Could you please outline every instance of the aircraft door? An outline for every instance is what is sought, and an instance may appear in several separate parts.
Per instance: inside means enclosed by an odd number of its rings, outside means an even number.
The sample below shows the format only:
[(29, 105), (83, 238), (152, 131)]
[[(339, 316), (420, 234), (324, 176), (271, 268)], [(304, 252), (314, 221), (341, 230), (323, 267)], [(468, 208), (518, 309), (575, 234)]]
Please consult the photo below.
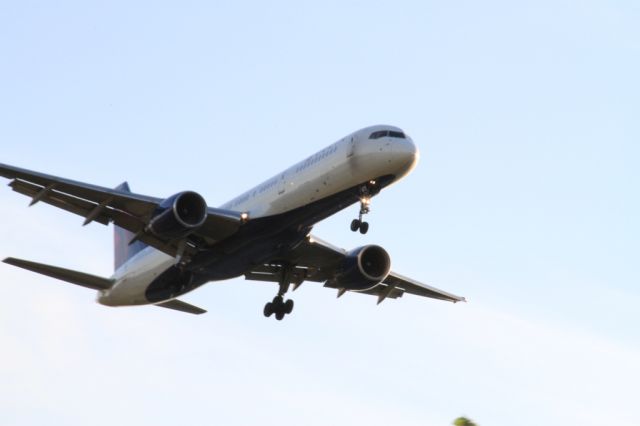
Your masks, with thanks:
[(281, 195), (285, 192), (286, 184), (286, 173), (282, 173), (279, 180), (278, 187), (278, 194)]
[(350, 136), (347, 141), (347, 158), (349, 158), (353, 156), (355, 151), (355, 138), (354, 136)]

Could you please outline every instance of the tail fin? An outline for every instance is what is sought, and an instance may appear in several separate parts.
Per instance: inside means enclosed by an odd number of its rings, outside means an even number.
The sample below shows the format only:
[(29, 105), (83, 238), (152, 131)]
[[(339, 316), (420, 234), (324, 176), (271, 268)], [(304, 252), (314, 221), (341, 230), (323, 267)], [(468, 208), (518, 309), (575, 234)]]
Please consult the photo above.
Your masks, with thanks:
[[(134, 237), (134, 233), (114, 225), (114, 269), (116, 270), (129, 259), (146, 247), (146, 244), (140, 241), (137, 241), (132, 244), (128, 244)], [(115, 189), (122, 192), (131, 192), (127, 182), (123, 182), (122, 184), (118, 185)]]

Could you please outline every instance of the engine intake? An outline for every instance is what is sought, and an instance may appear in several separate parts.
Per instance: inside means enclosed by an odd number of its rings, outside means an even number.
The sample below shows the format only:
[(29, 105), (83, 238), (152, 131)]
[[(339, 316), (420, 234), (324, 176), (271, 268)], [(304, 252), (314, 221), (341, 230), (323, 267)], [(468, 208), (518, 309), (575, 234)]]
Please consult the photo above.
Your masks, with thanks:
[(344, 288), (348, 290), (361, 291), (372, 289), (383, 281), (388, 276), (391, 266), (391, 261), (389, 255), (382, 247), (375, 245), (371, 245), (361, 247), (351, 251), (345, 259), (343, 267), (339, 269), (336, 275), (332, 281), (333, 285), (339, 288)]
[(156, 236), (166, 239), (182, 238), (193, 232), (203, 225), (207, 217), (207, 205), (202, 196), (195, 192), (191, 191), (185, 191), (174, 195), (164, 200), (158, 207), (148, 225), (148, 230)]

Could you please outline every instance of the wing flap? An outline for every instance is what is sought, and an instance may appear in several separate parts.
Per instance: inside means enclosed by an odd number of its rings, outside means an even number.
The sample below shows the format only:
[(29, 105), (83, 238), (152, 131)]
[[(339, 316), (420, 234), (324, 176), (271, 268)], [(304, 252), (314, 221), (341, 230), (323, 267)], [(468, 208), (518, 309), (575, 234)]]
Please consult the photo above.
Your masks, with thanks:
[(157, 306), (187, 313), (198, 315), (206, 313), (207, 311), (203, 309), (187, 303), (177, 299), (174, 299), (169, 301), (156, 304), (155, 306)]
[(455, 303), (460, 302), (466, 302), (466, 298), (452, 294), (401, 275), (394, 272), (391, 272), (387, 278), (383, 282), (384, 284), (401, 289), (405, 292), (416, 295), (436, 299), (448, 301)]
[(112, 280), (77, 271), (67, 269), (20, 259), (10, 257), (3, 260), (4, 263), (44, 275), (95, 290), (105, 290), (110, 288), (113, 284)]
[[(42, 194), (38, 200), (56, 207), (81, 216), (86, 217), (94, 210), (97, 204), (53, 190), (49, 190), (44, 194)], [(9, 185), (13, 190), (29, 197), (33, 199), (43, 192), (43, 187), (22, 180), (14, 179)], [(101, 212), (92, 220), (105, 225), (109, 223), (110, 218), (105, 212)]]
[[(295, 266), (290, 273), (290, 284), (299, 285), (304, 281), (324, 282), (331, 278), (328, 271), (313, 267)], [(249, 280), (269, 282), (280, 282), (282, 276), (283, 270), (282, 266), (267, 264), (257, 266), (245, 274), (245, 279)]]
[(120, 191), (103, 187), (45, 174), (16, 167), (4, 164), (0, 164), (0, 175), (10, 179), (17, 179), (41, 186), (44, 190), (48, 189), (72, 195), (92, 202), (98, 204), (109, 201), (109, 206), (122, 210), (139, 217), (145, 217), (149, 215), (162, 200), (157, 198), (133, 193), (124, 193)]
[[(138, 218), (127, 213), (110, 207), (100, 205), (77, 197), (60, 192), (54, 189), (50, 189), (43, 194), (42, 192), (45, 188), (22, 180), (14, 179), (9, 185), (14, 191), (33, 198), (38, 197), (37, 200), (53, 206), (106, 225), (111, 221), (118, 226), (131, 232), (137, 234), (144, 230), (144, 222)], [(175, 256), (178, 250), (176, 246), (165, 242), (147, 233), (141, 233), (138, 237), (139, 240), (164, 252), (170, 255)]]
[(351, 293), (357, 293), (371, 295), (378, 297), (378, 305), (387, 298), (395, 299), (400, 297), (404, 294), (404, 290), (391, 286), (382, 283), (378, 285), (371, 289), (362, 291), (352, 291), (337, 287), (333, 285), (331, 281), (325, 283), (324, 287), (338, 289), (338, 298), (347, 291)]
[(208, 216), (203, 226), (185, 239), (166, 241), (146, 231), (146, 227), (161, 199), (142, 195), (116, 189), (111, 189), (32, 171), (0, 163), (0, 175), (13, 180), (9, 184), (14, 191), (32, 198), (32, 204), (41, 201), (85, 218), (85, 224), (96, 221), (105, 225), (110, 222), (133, 233), (137, 239), (171, 256), (176, 256), (180, 253), (195, 254), (198, 247), (211, 245), (235, 233), (244, 221), (242, 213), (227, 210), (212, 208), (208, 208)]

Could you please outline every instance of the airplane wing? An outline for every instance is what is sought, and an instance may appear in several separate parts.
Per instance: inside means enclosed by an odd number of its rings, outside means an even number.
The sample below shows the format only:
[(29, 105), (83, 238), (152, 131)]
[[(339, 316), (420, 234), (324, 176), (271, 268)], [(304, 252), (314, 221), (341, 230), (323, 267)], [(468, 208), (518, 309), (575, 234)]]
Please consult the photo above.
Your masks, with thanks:
[(188, 237), (186, 246), (182, 241), (165, 241), (145, 231), (147, 225), (157, 207), (163, 199), (103, 187), (62, 178), (7, 165), (0, 163), (0, 176), (13, 180), (8, 185), (15, 191), (32, 198), (30, 206), (40, 201), (84, 217), (84, 225), (94, 221), (106, 225), (110, 222), (135, 234), (136, 238), (153, 247), (174, 257), (183, 249), (187, 252), (194, 251), (198, 244), (212, 244), (236, 232), (242, 222), (241, 213), (208, 207), (208, 216), (204, 225)]
[[(347, 251), (334, 246), (313, 236), (309, 237), (295, 249), (283, 260), (292, 265), (296, 265), (290, 273), (290, 283), (294, 285), (294, 289), (301, 285), (303, 281), (325, 282), (325, 287), (337, 288), (339, 298), (346, 290), (332, 286), (331, 280), (336, 270), (347, 255)], [(466, 301), (466, 299), (425, 284), (391, 271), (385, 280), (379, 285), (370, 290), (357, 292), (378, 296), (378, 304), (388, 298), (394, 299), (400, 297), (405, 293), (457, 303)], [(282, 272), (282, 267), (278, 265), (262, 265), (245, 274), (245, 279), (264, 281), (279, 282)]]

